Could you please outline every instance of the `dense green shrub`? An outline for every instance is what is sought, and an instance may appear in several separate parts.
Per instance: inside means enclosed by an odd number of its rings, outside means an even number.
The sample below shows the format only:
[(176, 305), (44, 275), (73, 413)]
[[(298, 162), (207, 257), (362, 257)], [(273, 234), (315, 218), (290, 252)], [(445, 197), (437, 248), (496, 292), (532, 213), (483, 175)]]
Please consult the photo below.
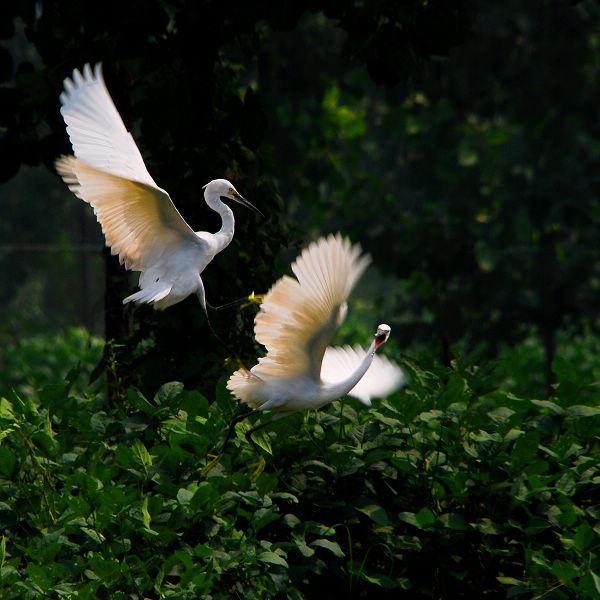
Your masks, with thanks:
[(241, 423), (226, 455), (211, 465), (228, 422), (238, 409), (220, 380), (213, 399), (175, 383), (164, 384), (151, 399), (132, 388), (123, 393), (120, 406), (110, 409), (103, 394), (85, 394), (71, 390), (76, 371), (63, 383), (48, 385), (35, 395), (9, 394), (0, 405), (0, 554), (2, 598), (335, 598), (452, 598), (485, 597), (590, 598), (600, 593), (599, 466), (598, 430), (600, 421), (594, 386), (581, 384), (574, 366), (564, 358), (555, 359), (554, 367), (559, 383), (548, 399), (523, 398), (497, 388), (497, 373), (457, 362), (448, 370), (423, 357), (404, 360), (411, 386), (368, 410), (350, 400), (338, 401), (324, 411), (294, 415), (273, 424), (256, 439), (268, 452), (263, 466), (242, 436), (251, 423)]

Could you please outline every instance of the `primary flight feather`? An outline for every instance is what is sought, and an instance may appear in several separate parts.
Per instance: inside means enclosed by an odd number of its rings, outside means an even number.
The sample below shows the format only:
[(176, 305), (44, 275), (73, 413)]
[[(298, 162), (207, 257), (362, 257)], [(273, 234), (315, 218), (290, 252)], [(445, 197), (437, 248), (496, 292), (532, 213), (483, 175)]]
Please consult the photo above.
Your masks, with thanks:
[[(349, 294), (371, 259), (362, 253), (359, 245), (353, 245), (338, 234), (329, 236), (309, 245), (291, 266), (295, 278), (285, 276), (278, 280), (266, 295), (255, 319), (255, 335), (257, 340), (267, 348), (267, 354), (249, 371), (240, 368), (229, 379), (227, 387), (239, 399), (253, 408), (252, 412), (234, 419), (225, 438), (224, 450), (237, 422), (259, 411), (275, 410), (278, 418), (299, 410), (318, 408), (346, 394), (355, 396), (369, 406), (371, 397), (388, 395), (404, 383), (404, 376), (401, 369), (391, 361), (375, 356), (376, 350), (387, 341), (390, 333), (390, 326), (383, 324), (378, 327), (370, 347), (366, 350), (359, 347), (328, 348), (328, 343), (345, 318)], [(268, 421), (248, 431), (246, 437), (258, 453), (251, 436), (254, 431), (266, 425)]]
[(73, 193), (92, 206), (103, 231), (107, 244), (128, 270), (141, 271), (139, 283), (141, 290), (123, 299), (124, 303), (132, 301), (150, 303), (161, 310), (180, 301), (196, 292), (205, 312), (208, 304), (200, 275), (209, 262), (232, 241), (234, 233), (234, 219), (232, 211), (220, 198), (225, 196), (261, 214), (256, 208), (241, 196), (230, 182), (224, 179), (213, 180), (204, 187), (204, 195), (207, 205), (221, 216), (222, 226), (216, 234), (202, 231), (194, 232), (180, 214), (166, 191), (158, 186), (149, 174), (137, 145), (126, 128), (107, 90), (99, 63), (93, 69), (86, 63), (82, 73), (75, 69), (72, 78), (65, 79), (61, 110), (73, 148), (74, 156), (62, 156), (56, 162), (56, 168)]

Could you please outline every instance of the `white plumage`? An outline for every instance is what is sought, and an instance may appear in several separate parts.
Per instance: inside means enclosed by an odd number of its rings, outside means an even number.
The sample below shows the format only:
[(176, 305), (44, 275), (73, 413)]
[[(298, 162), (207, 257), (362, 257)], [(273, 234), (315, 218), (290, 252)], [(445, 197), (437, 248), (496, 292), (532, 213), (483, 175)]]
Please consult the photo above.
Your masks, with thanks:
[[(322, 238), (308, 246), (291, 266), (296, 278), (285, 276), (278, 280), (266, 295), (255, 319), (255, 333), (257, 341), (266, 346), (267, 352), (251, 370), (239, 369), (229, 379), (227, 387), (238, 399), (254, 408), (254, 412), (265, 410), (277, 410), (277, 418), (298, 410), (318, 408), (348, 393), (369, 405), (371, 397), (387, 395), (400, 387), (405, 380), (401, 369), (390, 361), (375, 356), (376, 350), (387, 341), (390, 333), (389, 325), (380, 325), (369, 348), (365, 350), (358, 347), (327, 348), (328, 343), (346, 316), (348, 295), (370, 261), (370, 257), (361, 254), (360, 246), (352, 244), (338, 234)], [(233, 421), (226, 437), (225, 446), (236, 423), (250, 415), (242, 415)], [(247, 439), (254, 445), (250, 435), (266, 422), (247, 432)]]
[[(366, 372), (354, 387), (346, 393), (351, 396), (355, 397), (367, 406), (371, 406), (371, 398), (384, 397), (403, 386), (406, 382), (404, 371), (384, 355), (375, 355), (373, 362)], [(328, 347), (325, 351), (321, 368), (321, 379), (326, 384), (335, 384), (343, 380), (346, 373), (350, 373), (357, 369), (367, 351), (358, 344), (352, 347), (348, 345), (341, 347)]]
[(205, 311), (207, 304), (200, 274), (216, 254), (228, 246), (234, 235), (234, 220), (232, 211), (221, 201), (221, 197), (227, 197), (261, 213), (238, 193), (229, 181), (217, 178), (205, 186), (204, 196), (207, 204), (222, 217), (222, 228), (215, 234), (192, 230), (177, 210), (166, 191), (157, 185), (147, 170), (137, 145), (126, 128), (105, 86), (100, 63), (93, 70), (87, 63), (81, 73), (75, 68), (72, 78), (64, 81), (65, 91), (61, 94), (62, 112), (75, 156), (62, 156), (56, 162), (57, 170), (72, 191), (80, 198), (92, 206), (105, 236), (106, 243), (127, 269), (141, 271), (139, 283), (141, 290), (124, 299), (124, 303), (131, 301), (153, 303), (156, 308), (166, 308), (196, 292)]

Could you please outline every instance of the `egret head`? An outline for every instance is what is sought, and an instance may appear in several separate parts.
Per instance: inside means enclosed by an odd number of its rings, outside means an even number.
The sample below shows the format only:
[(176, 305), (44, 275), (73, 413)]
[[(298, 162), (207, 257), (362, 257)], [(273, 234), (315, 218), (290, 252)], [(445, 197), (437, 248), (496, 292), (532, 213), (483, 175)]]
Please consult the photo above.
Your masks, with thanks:
[(390, 335), (391, 331), (390, 325), (385, 324), (380, 324), (377, 329), (375, 336), (376, 349), (377, 348), (387, 342)]
[(205, 197), (209, 202), (209, 198), (218, 198), (222, 197), (229, 198), (249, 208), (261, 216), (264, 216), (261, 211), (254, 206), (241, 195), (237, 191), (230, 181), (223, 179), (215, 179), (204, 186), (205, 192)]

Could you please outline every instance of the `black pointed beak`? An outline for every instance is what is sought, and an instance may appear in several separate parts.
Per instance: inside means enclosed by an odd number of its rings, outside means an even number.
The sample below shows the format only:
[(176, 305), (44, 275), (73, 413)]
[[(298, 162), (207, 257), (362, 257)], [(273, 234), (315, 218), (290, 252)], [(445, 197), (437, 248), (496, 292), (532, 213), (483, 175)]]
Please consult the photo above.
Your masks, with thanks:
[(236, 192), (237, 193), (233, 193), (233, 199), (239, 203), (254, 211), (255, 213), (264, 218), (264, 214), (257, 208), (251, 203), (238, 193)]

